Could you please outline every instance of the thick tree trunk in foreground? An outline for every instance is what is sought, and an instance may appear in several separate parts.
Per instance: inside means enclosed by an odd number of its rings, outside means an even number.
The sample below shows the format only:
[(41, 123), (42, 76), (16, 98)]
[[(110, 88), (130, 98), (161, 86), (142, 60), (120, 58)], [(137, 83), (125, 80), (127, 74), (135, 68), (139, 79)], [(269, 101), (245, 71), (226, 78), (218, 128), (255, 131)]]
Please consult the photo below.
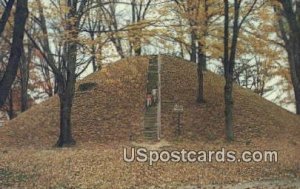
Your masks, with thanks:
[[(281, 0), (279, 1), (282, 5), (282, 10), (279, 11), (279, 27), (281, 33), (281, 37), (282, 37), (285, 43), (285, 48), (287, 52), (288, 56), (288, 60), (290, 68), (290, 72), (295, 96), (296, 114), (300, 115), (300, 23), (299, 19), (300, 13), (300, 2), (297, 1), (295, 2), (291, 0)], [(286, 20), (282, 19), (283, 16)], [(276, 8), (275, 11), (278, 11)]]
[[(75, 93), (76, 73), (77, 51), (77, 41), (79, 33), (78, 31), (79, 23), (79, 19), (77, 19), (77, 13), (80, 13), (84, 10), (82, 9), (77, 12), (77, 3), (73, 4), (69, 4), (70, 10), (68, 16), (71, 20), (76, 18), (77, 22), (68, 21), (66, 25), (65, 30), (70, 32), (72, 36), (71, 40), (66, 42), (65, 50), (64, 55), (65, 53), (65, 64), (67, 65), (62, 74), (57, 74), (58, 90), (60, 101), (60, 135), (58, 140), (56, 144), (58, 148), (59, 147), (69, 147), (75, 145), (75, 141), (72, 136), (72, 129), (71, 116), (73, 101)], [(80, 7), (84, 7), (87, 2), (87, 0), (80, 2), (82, 3)], [(66, 75), (66, 77), (63, 76)]]
[[(76, 68), (78, 65), (77, 56), (77, 52), (78, 38), (81, 25), (81, 21), (86, 9), (85, 9), (88, 4), (89, 0), (83, 0), (79, 1), (67, 1), (68, 13), (66, 14), (66, 18), (64, 26), (64, 31), (68, 33), (68, 37), (63, 41), (62, 48), (59, 48), (59, 57), (57, 61), (47, 53), (51, 53), (48, 38), (44, 43), (43, 50), (47, 52), (41, 52), (43, 57), (51, 69), (54, 75), (55, 79), (55, 91), (58, 95), (60, 100), (60, 134), (56, 143), (56, 147), (69, 147), (74, 145), (75, 141), (72, 136), (72, 124), (71, 120), (72, 112), (72, 106), (75, 93), (75, 86), (77, 74), (76, 73)], [(42, 29), (44, 34), (47, 33), (47, 27), (43, 13), (42, 5), (40, 0), (38, 0), (39, 9), (41, 17), (41, 23)], [(31, 38), (31, 40), (37, 49), (42, 50), (37, 44), (34, 39)]]
[[(288, 59), (290, 67), (290, 72), (293, 86), (295, 98), (296, 112), (297, 115), (300, 115), (300, 72), (300, 58), (297, 58), (298, 57), (294, 55), (296, 54), (300, 54), (300, 48), (297, 49), (296, 47), (290, 47), (290, 49), (287, 49), (288, 53)], [(298, 59), (298, 61), (296, 60)]]
[(295, 98), (296, 114), (299, 115), (300, 115), (300, 75), (298, 70), (300, 65), (300, 59), (298, 63), (297, 62), (297, 56), (295, 56), (293, 55), (299, 53), (299, 58), (300, 56), (300, 47), (298, 51), (296, 45), (292, 44), (297, 40), (292, 40), (290, 41), (286, 41), (287, 45), (286, 49), (288, 56), (288, 60), (290, 69), (290, 73), (293, 87), (294, 91)]
[[(72, 130), (71, 115), (74, 96), (75, 92), (76, 74), (77, 47), (76, 42), (70, 41), (72, 42), (68, 42), (68, 47), (66, 51), (66, 57), (68, 68), (66, 79), (66, 80), (62, 77), (58, 78), (58, 92), (60, 100), (60, 135), (56, 145), (58, 146), (56, 147), (69, 147), (75, 145), (75, 141), (72, 136)], [(74, 39), (77, 39), (79, 33), (75, 32), (74, 33)]]
[[(66, 59), (68, 62), (68, 66), (67, 77), (66, 81), (62, 78), (58, 80), (58, 92), (60, 100), (60, 135), (56, 145), (58, 146), (56, 147), (69, 147), (75, 145), (75, 141), (72, 136), (72, 132), (71, 127), (72, 129), (71, 116), (72, 106), (75, 92), (76, 74), (76, 61), (77, 57), (76, 55), (77, 51), (77, 47), (76, 42), (69, 42)], [(74, 33), (74, 39), (77, 39), (79, 33), (75, 32)]]
[(72, 136), (71, 123), (71, 119), (72, 101), (73, 97), (70, 98), (71, 94), (68, 93), (64, 95), (59, 95), (60, 101), (60, 135), (56, 145), (58, 146), (56, 147), (69, 147), (75, 145), (75, 141)]
[[(66, 78), (61, 77), (57, 77), (58, 87), (58, 93), (60, 100), (60, 135), (58, 140), (56, 144), (57, 147), (69, 147), (75, 145), (76, 143), (72, 136), (72, 126), (71, 117), (73, 101), (75, 93), (76, 73), (77, 48), (77, 43), (74, 41), (69, 41), (66, 50), (67, 71)], [(74, 27), (75, 26), (70, 25), (70, 30), (73, 31), (73, 39), (77, 39), (78, 33)]]
[(6, 69), (6, 70), (2, 79), (0, 82), (0, 106), (1, 108), (4, 104), (9, 94), (10, 89), (15, 79), (17, 72), (22, 52), (23, 44), (24, 33), (26, 21), (28, 14), (28, 4), (27, 0), (18, 0), (17, 2), (17, 6), (15, 16), (12, 45), (10, 55)]

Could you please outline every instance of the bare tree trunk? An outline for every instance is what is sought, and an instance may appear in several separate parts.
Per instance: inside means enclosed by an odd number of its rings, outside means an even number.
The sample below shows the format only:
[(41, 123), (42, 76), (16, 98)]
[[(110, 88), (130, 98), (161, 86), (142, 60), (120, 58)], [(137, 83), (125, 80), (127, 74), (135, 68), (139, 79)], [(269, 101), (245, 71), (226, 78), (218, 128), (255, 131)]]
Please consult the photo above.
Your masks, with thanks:
[[(245, 20), (249, 15), (257, 2), (257, 0), (254, 0), (251, 7), (242, 19), (239, 21), (241, 5), (242, 1), (234, 0), (234, 13), (233, 17), (232, 38), (229, 32), (230, 25), (229, 4), (229, 0), (224, 0), (224, 16), (225, 14), (224, 23), (224, 61), (223, 59), (224, 69), (225, 85), (224, 90), (225, 112), (225, 129), (226, 137), (228, 141), (234, 141), (233, 124), (233, 78), (235, 63), (237, 47), (240, 29), (242, 25)], [(231, 45), (229, 45), (229, 39), (231, 39)]]
[[(295, 8), (292, 0), (281, 0), (279, 1), (282, 5), (283, 10), (280, 10), (279, 15), (280, 16), (278, 21), (279, 23), (279, 28), (281, 33), (281, 37), (282, 37), (285, 43), (285, 48), (287, 52), (288, 56), (288, 60), (290, 68), (290, 72), (295, 96), (296, 114), (300, 115), (300, 43), (300, 23), (298, 18), (300, 14), (300, 3), (296, 1), (296, 6)], [(288, 29), (286, 29), (285, 21), (280, 17), (285, 17), (288, 25)], [(275, 7), (275, 11), (279, 12), (278, 11)]]
[[(295, 96), (296, 114), (299, 115), (300, 115), (300, 43), (299, 45), (300, 40), (300, 36), (299, 31), (296, 31), (296, 32), (290, 35), (291, 36), (290, 43), (292, 45), (289, 45), (290, 49), (286, 50), (291, 52), (289, 54), (288, 52), (289, 59), (288, 57), (290, 68), (290, 72), (291, 74), (294, 91)], [(298, 32), (298, 36), (297, 34)]]
[(300, 115), (300, 86), (298, 85), (299, 86), (294, 86), (295, 99), (296, 103), (295, 101), (296, 107), (296, 114), (299, 115)]
[(64, 93), (66, 94), (61, 94), (59, 95), (60, 101), (60, 135), (56, 145), (59, 147), (69, 147), (75, 145), (76, 142), (75, 141), (72, 136), (71, 123), (71, 114), (74, 92), (72, 95), (72, 91), (68, 91), (68, 90)]
[(29, 64), (31, 61), (31, 48), (29, 44), (28, 46), (28, 50), (27, 57), (25, 57), (25, 55), (24, 48), (21, 58), (20, 65), (21, 87), (21, 112), (23, 112), (27, 110), (28, 108), (28, 94), (27, 89), (28, 91), (29, 72)]
[(197, 43), (197, 38), (196, 34), (194, 30), (192, 30), (191, 35), (191, 55), (190, 59), (191, 61), (196, 63), (197, 61), (197, 48), (196, 41)]
[(225, 110), (225, 120), (226, 130), (225, 128), (227, 140), (231, 141), (234, 139), (233, 126), (233, 88), (233, 77), (232, 75), (228, 75), (226, 78), (226, 83), (224, 89)]
[[(50, 52), (49, 39), (41, 42), (45, 52), (43, 52), (39, 46), (32, 37), (29, 36), (34, 46), (39, 50), (40, 50), (43, 57), (51, 69), (54, 75), (55, 79), (55, 87), (54, 91), (58, 94), (60, 101), (60, 134), (57, 141), (56, 146), (59, 147), (67, 147), (72, 146), (76, 143), (72, 136), (72, 124), (71, 120), (72, 106), (75, 93), (75, 86), (77, 74), (76, 73), (76, 67), (78, 66), (77, 57), (77, 49), (79, 32), (82, 25), (81, 21), (84, 14), (87, 6), (89, 2), (88, 0), (82, 0), (80, 1), (67, 1), (67, 5), (69, 9), (67, 14), (64, 27), (64, 31), (67, 32), (69, 37), (64, 41), (63, 40), (63, 45), (59, 44), (59, 54), (57, 62), (51, 55)], [(40, 0), (38, 0), (41, 19), (41, 23), (41, 27), (44, 34), (47, 33), (47, 27), (44, 16)]]
[[(96, 46), (93, 44), (91, 48), (92, 58), (92, 62), (93, 72), (96, 72), (98, 68), (97, 64), (96, 63)], [(95, 39), (95, 35), (94, 32), (90, 32), (90, 36), (92, 41), (96, 40)]]
[[(50, 44), (48, 36), (48, 30), (46, 20), (44, 13), (44, 10), (42, 5), (41, 0), (37, 0), (38, 5), (38, 9), (40, 21), (39, 24), (44, 35), (44, 36), (41, 40), (42, 48), (45, 53), (47, 57), (47, 59), (50, 63), (51, 64), (55, 64), (56, 62), (51, 49), (50, 46)], [(42, 67), (45, 81), (47, 84), (47, 88), (46, 92), (48, 95), (50, 97), (57, 93), (56, 76), (55, 77), (55, 86), (53, 91), (53, 85), (52, 87), (50, 68), (49, 63), (42, 63)]]
[(293, 55), (296, 53), (298, 53), (297, 50), (294, 49), (294, 47), (289, 47), (291, 48), (287, 49), (288, 55), (288, 62), (289, 60), (290, 70), (291, 78), (293, 86), (295, 98), (296, 112), (297, 115), (300, 115), (300, 75), (298, 75), (297, 70), (298, 69), (300, 69), (296, 66), (300, 64), (300, 62), (295, 62), (296, 60), (296, 56)]
[(15, 1), (16, 0), (9, 0), (6, 4), (6, 6), (4, 11), (0, 20), (0, 37), (3, 32), (5, 28), (5, 26), (7, 22), (10, 15), (11, 10)]
[[(65, 30), (70, 32), (71, 36), (71, 40), (66, 42), (65, 47), (65, 59), (64, 59), (66, 67), (62, 70), (64, 74), (57, 74), (58, 90), (61, 105), (60, 106), (60, 135), (56, 144), (58, 148), (59, 147), (69, 147), (75, 145), (75, 141), (72, 136), (72, 127), (71, 116), (73, 101), (75, 93), (76, 74), (77, 52), (77, 41), (79, 33), (80, 18), (76, 17), (82, 14), (84, 6), (87, 4), (87, 0), (82, 0), (79, 6), (79, 10), (77, 10), (78, 3), (77, 1), (74, 3), (68, 2), (68, 6), (71, 7), (67, 17), (71, 20), (66, 23)], [(73, 22), (74, 18), (77, 22)]]
[(237, 27), (238, 21), (238, 12), (239, 10), (237, 6), (237, 0), (235, 0), (235, 6), (234, 25), (233, 29), (232, 44), (230, 49), (229, 45), (229, 41), (230, 37), (229, 32), (229, 4), (228, 0), (224, 0), (224, 10), (225, 14), (224, 25), (224, 70), (225, 83), (224, 91), (225, 113), (225, 130), (226, 138), (229, 142), (234, 140), (233, 127), (233, 93), (232, 95), (233, 89), (233, 72), (235, 57), (236, 48), (238, 35), (238, 25)]
[(1, 108), (4, 104), (9, 94), (10, 89), (15, 79), (17, 73), (18, 67), (22, 52), (25, 27), (28, 14), (28, 0), (18, 0), (17, 2), (17, 6), (15, 16), (13, 35), (13, 40), (9, 59), (7, 67), (3, 77), (1, 81), (0, 82), (0, 106)]
[(200, 53), (198, 55), (198, 64), (197, 68), (198, 78), (198, 89), (197, 102), (200, 103), (205, 103), (204, 96), (204, 81), (203, 68), (203, 64), (205, 64), (206, 60), (206, 58), (204, 54), (205, 53), (202, 53), (201, 45), (199, 45), (199, 51)]
[(200, 42), (198, 42), (198, 47), (199, 45), (198, 52), (198, 63), (200, 63), (202, 67), (202, 70), (205, 71), (207, 70), (207, 64), (206, 55), (204, 51), (203, 50), (203, 45), (200, 44)]
[[(75, 92), (76, 73), (77, 47), (76, 42), (69, 42), (69, 44), (67, 50), (67, 54), (66, 59), (68, 67), (67, 75), (67, 79), (66, 80), (62, 79), (58, 79), (58, 92), (60, 100), (60, 135), (56, 145), (59, 147), (69, 147), (75, 145), (75, 141), (72, 136), (72, 132), (71, 113), (74, 96)], [(73, 38), (77, 40), (78, 34), (79, 33), (75, 32), (74, 31)]]
[(27, 91), (28, 87), (28, 68), (26, 64), (26, 60), (23, 59), (21, 62), (22, 65), (21, 66), (22, 68), (20, 69), (21, 77), (21, 112), (23, 112), (27, 110), (28, 108), (28, 95)]
[(13, 92), (11, 89), (9, 93), (8, 104), (8, 109), (7, 113), (8, 111), (8, 116), (11, 121), (14, 117), (15, 117), (13, 103), (13, 99), (14, 101), (13, 96)]
[[(66, 42), (68, 43), (66, 50), (66, 56), (65, 61), (66, 59), (67, 68), (66, 79), (57, 77), (58, 87), (58, 93), (60, 100), (60, 135), (58, 140), (56, 144), (58, 148), (59, 147), (69, 147), (75, 145), (75, 141), (72, 136), (72, 132), (71, 113), (73, 102), (75, 91), (76, 73), (77, 47), (76, 43), (75, 41)], [(74, 31), (73, 34), (73, 39), (77, 39), (78, 35), (78, 33)], [(75, 29), (74, 26), (69, 26), (70, 30)]]
[[(208, 31), (209, 23), (208, 25), (209, 19), (209, 15), (208, 11), (209, 9), (209, 5), (207, 0), (204, 0), (204, 6), (205, 16), (204, 27), (205, 29), (202, 35), (203, 35), (204, 41), (205, 44), (207, 42), (205, 42), (208, 35)], [(202, 65), (203, 71), (205, 71), (207, 70), (207, 66), (206, 53), (204, 49), (205, 47), (205, 45), (201, 44), (203, 43), (199, 41), (198, 44), (199, 42), (199, 47), (198, 51), (199, 61), (203, 60), (202, 61)]]

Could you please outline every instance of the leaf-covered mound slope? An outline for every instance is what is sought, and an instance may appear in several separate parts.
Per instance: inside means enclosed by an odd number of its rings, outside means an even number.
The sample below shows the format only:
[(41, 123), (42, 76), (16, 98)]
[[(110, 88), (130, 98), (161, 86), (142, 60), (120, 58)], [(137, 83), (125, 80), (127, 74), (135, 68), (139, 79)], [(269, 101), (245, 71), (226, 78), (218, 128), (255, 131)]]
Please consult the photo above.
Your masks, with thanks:
[[(148, 58), (130, 58), (111, 65), (100, 72), (89, 76), (79, 83), (97, 83), (96, 87), (90, 91), (81, 92), (77, 91), (73, 112), (74, 135), (78, 143), (76, 147), (64, 149), (48, 148), (54, 144), (58, 136), (58, 98), (52, 98), (21, 115), (0, 130), (0, 188), (172, 188), (177, 188), (191, 186), (202, 189), (204, 184), (228, 184), (252, 181), (285, 179), (298, 180), (300, 175), (299, 150), (300, 139), (299, 134), (299, 118), (275, 105), (248, 91), (236, 86), (234, 91), (235, 101), (235, 116), (234, 129), (238, 140), (245, 138), (246, 142), (236, 141), (232, 143), (226, 143), (223, 139), (224, 118), (223, 113), (223, 78), (209, 72), (205, 73), (205, 96), (207, 103), (203, 105), (196, 105), (195, 100), (197, 75), (195, 64), (170, 57), (162, 57), (163, 68), (162, 79), (162, 94), (163, 100), (162, 129), (164, 137), (169, 139), (169, 145), (161, 146), (160, 150), (193, 150), (198, 151), (219, 150), (223, 148), (236, 151), (239, 155), (246, 150), (251, 151), (274, 150), (278, 151), (278, 162), (234, 162), (197, 162), (193, 163), (181, 162), (156, 163), (152, 167), (146, 163), (126, 163), (123, 159), (123, 147), (144, 147), (144, 143), (134, 142), (128, 143), (130, 134), (141, 135), (141, 125), (144, 113), (144, 100), (146, 89), (146, 75)], [(183, 124), (183, 135), (189, 140), (174, 140), (174, 128), (172, 108), (176, 102), (184, 105)], [(215, 137), (222, 140), (206, 141)], [(35, 148), (27, 148), (28, 144)], [(272, 188), (279, 188), (272, 184)], [(296, 188), (287, 186), (282, 188)]]
[[(148, 58), (138, 57), (140, 58), (131, 58), (122, 60), (104, 67), (101, 71), (90, 75), (77, 83), (76, 92), (72, 113), (72, 120), (74, 136), (75, 140), (79, 142), (100, 142), (129, 140), (129, 138), (138, 135), (140, 132), (143, 115), (144, 101), (144, 95), (146, 92), (146, 78)], [(59, 131), (59, 100), (57, 96), (33, 107), (29, 110), (8, 123), (4, 127), (0, 129), (1, 143), (6, 146), (13, 145), (21, 146), (30, 145), (40, 145), (42, 146), (53, 145), (57, 139)], [(79, 86), (84, 83), (97, 83), (88, 88)]]
[[(126, 141), (142, 136), (144, 109), (144, 98), (146, 92), (148, 57), (136, 57), (122, 60), (108, 66), (101, 71), (93, 74), (78, 82), (72, 115), (74, 137), (77, 142), (98, 142), (102, 143)], [(183, 127), (182, 132), (184, 138), (194, 140), (210, 140), (224, 138), (224, 102), (223, 93), (224, 81), (222, 77), (210, 72), (205, 72), (205, 97), (206, 103), (202, 105), (196, 104), (197, 84), (197, 68), (195, 64), (175, 58), (161, 55), (162, 67), (162, 136), (168, 139), (174, 139), (174, 134), (176, 123), (175, 115), (173, 111), (174, 104), (178, 103), (184, 106), (184, 111), (182, 119)], [(276, 138), (280, 137), (298, 139), (299, 135), (300, 118), (253, 93), (235, 85), (234, 90), (234, 130), (237, 140), (248, 141), (257, 138)], [(59, 128), (59, 98), (54, 97), (32, 108), (15, 119), (7, 123), (5, 127), (0, 129), (1, 144), (5, 146), (24, 146), (28, 145), (37, 146), (53, 145), (57, 139)], [(81, 83), (96, 83), (96, 86), (92, 85), (88, 91), (79, 91)]]
[[(162, 60), (162, 133), (167, 137), (174, 137), (174, 133), (176, 124), (176, 117), (172, 111), (175, 103), (178, 103), (184, 106), (184, 111), (182, 119), (183, 127), (183, 135), (190, 139), (196, 139), (203, 138), (212, 139), (224, 137), (224, 98), (223, 94), (224, 88), (224, 78), (210, 72), (205, 72), (204, 80), (204, 90), (206, 103), (202, 105), (196, 104), (197, 84), (197, 66), (190, 62), (168, 56), (164, 56)], [(268, 101), (251, 91), (235, 85), (234, 88), (234, 130), (237, 140), (250, 140), (255, 138), (268, 137), (272, 138), (282, 136), (300, 138), (300, 118), (295, 115)]]

